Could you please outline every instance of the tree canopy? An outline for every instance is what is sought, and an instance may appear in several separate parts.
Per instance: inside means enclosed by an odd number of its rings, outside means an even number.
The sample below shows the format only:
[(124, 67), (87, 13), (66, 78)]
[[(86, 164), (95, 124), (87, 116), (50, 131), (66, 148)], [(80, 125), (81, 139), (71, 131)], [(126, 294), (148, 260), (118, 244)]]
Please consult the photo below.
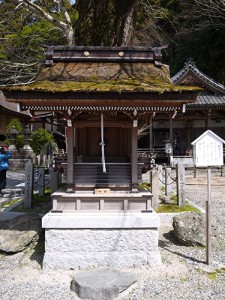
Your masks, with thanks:
[(168, 44), (169, 48), (165, 53), (165, 62), (170, 65), (172, 74), (178, 71), (189, 57), (193, 58), (200, 69), (220, 82), (224, 84), (225, 56), (224, 38), (225, 34), (225, 0), (6, 0), (1, 0), (0, 5), (0, 66), (1, 70), (0, 79), (0, 85), (28, 83), (34, 81), (40, 63), (44, 58), (44, 51), (40, 44), (75, 46), (73, 45), (114, 46), (142, 46), (147, 47)]

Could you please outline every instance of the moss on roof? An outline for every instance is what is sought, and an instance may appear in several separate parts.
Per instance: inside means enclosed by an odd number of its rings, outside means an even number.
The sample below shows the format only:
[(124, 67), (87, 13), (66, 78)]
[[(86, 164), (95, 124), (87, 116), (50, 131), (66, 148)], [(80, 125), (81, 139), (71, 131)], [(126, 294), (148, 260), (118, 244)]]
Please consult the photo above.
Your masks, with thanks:
[(41, 81), (26, 85), (19, 86), (7, 87), (7, 90), (26, 91), (32, 91), (55, 92), (117, 92), (124, 92), (128, 91), (133, 92), (157, 92), (161, 93), (171, 91), (175, 92), (180, 91), (196, 91), (201, 90), (200, 88), (187, 86), (177, 86), (163, 82), (157, 79), (151, 79), (151, 81), (146, 82), (142, 82), (135, 79), (123, 80), (112, 80), (100, 81), (84, 81), (80, 82), (68, 81), (53, 81), (55, 82), (47, 81)]
[(180, 91), (197, 91), (201, 89), (199, 88), (187, 86), (176, 86), (172, 84), (170, 77), (168, 66), (164, 65), (160, 67), (155, 66), (153, 63), (106, 63), (98, 62), (87, 63), (81, 62), (73, 63), (58, 62), (49, 67), (42, 67), (37, 77), (36, 82), (28, 85), (15, 86), (6, 88), (7, 90), (26, 91), (60, 92), (123, 92), (127, 91), (134, 92), (157, 92), (161, 93), (171, 91), (175, 92)]

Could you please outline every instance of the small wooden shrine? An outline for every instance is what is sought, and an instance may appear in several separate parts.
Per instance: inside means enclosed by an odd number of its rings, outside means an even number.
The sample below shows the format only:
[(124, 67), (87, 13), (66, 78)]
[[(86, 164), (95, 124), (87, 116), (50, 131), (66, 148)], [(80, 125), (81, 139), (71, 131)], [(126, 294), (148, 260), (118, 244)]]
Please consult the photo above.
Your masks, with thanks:
[(123, 267), (131, 267), (143, 265), (158, 266), (161, 262), (158, 246), (158, 229), (161, 221), (153, 209), (158, 204), (152, 202), (152, 193), (139, 190), (140, 172), (141, 167), (138, 161), (137, 149), (138, 129), (152, 118), (157, 112), (167, 112), (174, 114), (178, 111), (185, 111), (186, 104), (194, 102), (199, 88), (174, 86), (170, 79), (168, 66), (162, 64), (162, 47), (151, 48), (97, 47), (60, 47), (48, 46), (46, 53), (46, 60), (39, 73), (36, 82), (28, 85), (6, 88), (4, 92), (8, 101), (18, 102), (21, 110), (28, 110), (33, 116), (37, 112), (53, 112), (55, 117), (67, 127), (67, 162), (63, 165), (66, 188), (52, 194), (53, 209), (42, 218), (42, 225), (45, 230), (45, 252), (43, 266), (47, 268), (76, 269), (104, 266)]
[(175, 113), (185, 111), (186, 103), (194, 103), (199, 88), (174, 86), (170, 79), (168, 66), (162, 64), (162, 47), (148, 48), (132, 48), (116, 47), (112, 48), (100, 47), (74, 47), (48, 46), (46, 52), (46, 60), (39, 73), (36, 82), (28, 85), (7, 88), (4, 92), (8, 101), (19, 102), (21, 111), (28, 110), (33, 116), (37, 112), (53, 112), (55, 117), (67, 127), (67, 140), (68, 150), (67, 163), (64, 167), (64, 177), (67, 184), (67, 191), (90, 190), (97, 188), (108, 188), (114, 190), (124, 190), (137, 191), (139, 179), (139, 171), (137, 157), (137, 143), (138, 129), (152, 118), (156, 113), (165, 112)]

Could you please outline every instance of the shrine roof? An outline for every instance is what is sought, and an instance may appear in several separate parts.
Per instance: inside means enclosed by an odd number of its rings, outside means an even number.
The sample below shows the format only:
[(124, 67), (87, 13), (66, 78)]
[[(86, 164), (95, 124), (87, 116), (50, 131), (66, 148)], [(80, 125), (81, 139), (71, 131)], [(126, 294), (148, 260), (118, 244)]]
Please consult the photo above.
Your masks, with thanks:
[(183, 68), (175, 75), (171, 78), (174, 85), (188, 85), (188, 84), (192, 85), (194, 84), (200, 86), (205, 89), (212, 92), (217, 93), (221, 93), (225, 94), (225, 86), (217, 82), (213, 79), (199, 70), (192, 59), (189, 59), (185, 64)]
[(161, 93), (168, 92), (197, 91), (202, 89), (198, 87), (188, 86), (177, 86), (172, 83), (170, 78), (168, 66), (162, 65), (159, 67), (150, 62), (117, 63), (107, 62), (58, 62), (49, 67), (44, 67), (42, 66), (35, 82), (30, 84), (7, 87), (3, 88), (3, 90), (14, 91), (32, 91), (56, 93), (73, 92), (83, 92), (87, 93), (94, 92), (151, 92)]
[(135, 109), (150, 110), (173, 109), (182, 110), (183, 104), (187, 103), (194, 102), (201, 88), (194, 86), (178, 86), (173, 84), (170, 77), (169, 67), (162, 63), (162, 52), (163, 47), (148, 48), (104, 47), (57, 47), (47, 46), (46, 59), (44, 63), (40, 68), (35, 82), (25, 85), (9, 86), (2, 89), (7, 98), (7, 101), (18, 101), (23, 110), (32, 110), (34, 111), (46, 109), (47, 105), (49, 110), (65, 110), (69, 108), (78, 110), (93, 109), (120, 110)]

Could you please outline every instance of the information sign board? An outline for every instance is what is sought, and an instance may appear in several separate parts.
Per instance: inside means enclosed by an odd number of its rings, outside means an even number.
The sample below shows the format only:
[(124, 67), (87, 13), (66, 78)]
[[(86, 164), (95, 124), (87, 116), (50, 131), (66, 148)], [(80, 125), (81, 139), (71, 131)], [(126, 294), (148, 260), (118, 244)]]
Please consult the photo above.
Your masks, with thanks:
[(192, 144), (194, 148), (194, 161), (196, 166), (206, 167), (211, 166), (218, 166), (223, 165), (223, 145), (225, 141), (211, 131), (209, 130), (204, 133), (192, 143)]
[(207, 167), (207, 186), (208, 196), (206, 202), (206, 264), (210, 264), (212, 259), (211, 242), (211, 168), (209, 167), (223, 165), (223, 145), (225, 141), (211, 131), (209, 130), (204, 133), (192, 143), (194, 152), (194, 160), (196, 166), (200, 166)]

